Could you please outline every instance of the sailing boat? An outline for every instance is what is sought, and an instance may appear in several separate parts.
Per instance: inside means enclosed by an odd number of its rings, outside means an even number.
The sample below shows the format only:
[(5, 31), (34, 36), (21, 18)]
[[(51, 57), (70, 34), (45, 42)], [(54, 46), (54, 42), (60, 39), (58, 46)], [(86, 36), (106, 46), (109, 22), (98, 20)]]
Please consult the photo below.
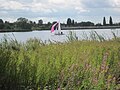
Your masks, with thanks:
[(51, 28), (51, 34), (53, 31), (55, 35), (64, 35), (62, 31), (61, 33), (61, 27), (60, 22), (56, 22)]

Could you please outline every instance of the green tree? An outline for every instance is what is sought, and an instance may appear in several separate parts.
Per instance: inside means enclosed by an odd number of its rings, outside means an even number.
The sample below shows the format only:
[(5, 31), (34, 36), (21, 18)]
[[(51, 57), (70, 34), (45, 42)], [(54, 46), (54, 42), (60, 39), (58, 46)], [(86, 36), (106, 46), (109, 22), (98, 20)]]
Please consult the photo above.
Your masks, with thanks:
[(72, 21), (71, 20), (69, 17), (67, 20), (67, 25), (70, 26)]
[(4, 25), (4, 29), (12, 29), (13, 27), (13, 23), (8, 22), (10, 21), (5, 21)]
[(110, 16), (109, 23), (111, 27), (113, 24), (112, 17)]
[(7, 23), (4, 25), (4, 29), (11, 29), (13, 27), (9, 26), (11, 25)]
[(31, 30), (32, 26), (28, 20), (29, 19), (24, 18), (20, 17), (22, 18), (18, 18), (15, 25), (16, 25), (15, 28), (18, 29), (27, 29)]
[(75, 23), (73, 19), (71, 23), (72, 23), (72, 25), (73, 27)]
[(4, 23), (2, 19), (0, 19), (0, 29), (3, 29), (4, 27)]
[(51, 22), (46, 23), (49, 25), (51, 25)]
[(4, 23), (2, 19), (0, 19), (0, 23)]
[(94, 23), (89, 21), (85, 22), (82, 22), (77, 25), (81, 26), (94, 26)]
[(97, 23), (95, 26), (102, 26), (101, 23)]
[(38, 24), (41, 25), (43, 24), (43, 20), (41, 18), (39, 21), (38, 19)]
[(106, 26), (106, 20), (104, 16), (103, 21), (103, 26)]

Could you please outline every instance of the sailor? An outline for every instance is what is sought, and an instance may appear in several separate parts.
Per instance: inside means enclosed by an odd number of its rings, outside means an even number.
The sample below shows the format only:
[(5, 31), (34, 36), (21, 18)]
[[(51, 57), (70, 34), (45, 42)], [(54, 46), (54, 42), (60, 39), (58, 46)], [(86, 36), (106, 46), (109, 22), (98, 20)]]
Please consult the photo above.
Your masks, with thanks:
[(63, 35), (63, 32), (61, 32), (61, 35)]

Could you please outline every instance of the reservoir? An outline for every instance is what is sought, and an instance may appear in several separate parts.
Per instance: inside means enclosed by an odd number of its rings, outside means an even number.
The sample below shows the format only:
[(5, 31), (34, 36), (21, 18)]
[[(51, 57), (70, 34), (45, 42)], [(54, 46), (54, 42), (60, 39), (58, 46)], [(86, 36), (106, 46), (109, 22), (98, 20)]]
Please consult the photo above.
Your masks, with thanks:
[(61, 31), (65, 34), (63, 35), (54, 35), (54, 34), (50, 32), (50, 30), (35, 31), (27, 32), (10, 32), (0, 33), (0, 39), (1, 41), (4, 37), (8, 39), (15, 39), (20, 42), (25, 42), (31, 38), (36, 38), (42, 40), (43, 42), (47, 41), (51, 40), (49, 41), (54, 41), (63, 42), (67, 40), (67, 36), (69, 36), (70, 31), (72, 31), (77, 36), (79, 40), (82, 40), (89, 39), (91, 34), (95, 32), (93, 31), (95, 31), (100, 35), (106, 39), (112, 39), (114, 36), (112, 32), (114, 32), (117, 37), (120, 37), (120, 29), (82, 29), (84, 30), (63, 30)]

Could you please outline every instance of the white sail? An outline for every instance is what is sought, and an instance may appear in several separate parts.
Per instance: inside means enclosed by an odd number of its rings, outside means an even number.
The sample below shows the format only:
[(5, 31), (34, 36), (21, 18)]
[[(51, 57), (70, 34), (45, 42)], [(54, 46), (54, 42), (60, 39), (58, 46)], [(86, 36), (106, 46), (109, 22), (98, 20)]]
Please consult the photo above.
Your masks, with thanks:
[[(54, 24), (51, 29), (51, 32), (54, 32), (55, 35), (64, 35), (62, 31), (61, 33), (61, 26), (60, 22), (58, 22)], [(55, 28), (55, 29), (54, 30), (54, 28)]]
[(58, 34), (58, 30), (56, 26), (55, 30), (55, 34)]
[(59, 21), (58, 26), (58, 34), (61, 34), (61, 26)]

